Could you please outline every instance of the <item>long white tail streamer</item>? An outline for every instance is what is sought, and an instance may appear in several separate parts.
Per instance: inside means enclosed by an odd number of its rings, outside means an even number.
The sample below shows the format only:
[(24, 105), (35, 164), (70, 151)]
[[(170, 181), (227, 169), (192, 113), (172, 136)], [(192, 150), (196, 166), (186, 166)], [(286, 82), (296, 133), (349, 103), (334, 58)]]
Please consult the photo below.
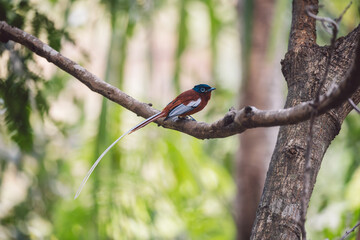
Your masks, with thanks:
[(83, 180), (77, 191), (77, 192), (74, 198), (75, 199), (79, 196), (84, 186), (89, 178), (91, 174), (99, 163), (100, 161), (109, 150), (120, 140), (129, 133), (130, 133), (131, 130), (129, 130), (129, 131), (120, 136), (117, 140), (112, 143), (99, 157), (92, 166)]
[(119, 141), (124, 137), (130, 133), (135, 129), (144, 123), (160, 115), (161, 113), (161, 112), (152, 116), (135, 126), (122, 135), (109, 146), (98, 158), (92, 166), (84, 178), (78, 189), (76, 194), (74, 198), (75, 199), (79, 196), (82, 190), (90, 176), (100, 161), (111, 148)]

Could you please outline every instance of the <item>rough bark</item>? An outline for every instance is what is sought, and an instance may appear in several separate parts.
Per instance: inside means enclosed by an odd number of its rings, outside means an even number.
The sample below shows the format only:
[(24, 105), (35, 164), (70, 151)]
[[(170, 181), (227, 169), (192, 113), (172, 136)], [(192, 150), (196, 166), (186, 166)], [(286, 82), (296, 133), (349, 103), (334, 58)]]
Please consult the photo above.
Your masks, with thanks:
[[(274, 95), (279, 96), (280, 90), (277, 76), (279, 71), (274, 67), (274, 61), (268, 57), (269, 50), (268, 48), (276, 1), (272, 0), (253, 0), (252, 23), (253, 27), (249, 30), (244, 26), (241, 30), (242, 35), (248, 34), (251, 31), (250, 43), (241, 44), (251, 46), (249, 51), (243, 51), (244, 71), (244, 81), (242, 90), (240, 94), (241, 98), (240, 105), (253, 105), (263, 109), (272, 109), (280, 106), (276, 103), (279, 98), (274, 98)], [(236, 179), (237, 191), (235, 205), (235, 218), (237, 226), (237, 240), (250, 238), (252, 228), (264, 183), (266, 173), (271, 154), (275, 145), (276, 135), (276, 129), (266, 128), (258, 128), (247, 131), (240, 135), (240, 143), (236, 159)], [(239, 12), (240, 24), (248, 20), (243, 18), (247, 9), (241, 7), (245, 0), (240, 2)], [(270, 91), (269, 86), (272, 86)]]
[[(292, 17), (292, 22), (289, 40), (289, 44), (288, 49), (297, 52), (301, 48), (305, 46), (310, 46), (316, 44), (316, 23), (315, 19), (305, 14), (306, 6), (318, 6), (318, 0), (293, 0)], [(316, 11), (315, 15), (318, 12)]]
[[(302, 239), (300, 218), (301, 212), (301, 202), (303, 198), (304, 174), (304, 159), (309, 129), (309, 120), (298, 124), (281, 127), (279, 133), (276, 146), (270, 164), (264, 188), (252, 233), (251, 239)], [(282, 63), (282, 70), (288, 85), (288, 94), (285, 109), (314, 98), (319, 86), (326, 67), (326, 60), (329, 55), (330, 47), (320, 47), (314, 43), (312, 34), (296, 35), (296, 29), (292, 29), (290, 38), (298, 38), (290, 40), (289, 50)], [(342, 103), (340, 106), (317, 118), (314, 125), (313, 145), (310, 160), (311, 165), (310, 178), (310, 193), (312, 192), (323, 157), (329, 145), (340, 130), (343, 121), (352, 108), (348, 103)], [(356, 47), (360, 37), (360, 27), (358, 27), (346, 37), (337, 40), (333, 57), (331, 61), (329, 74), (321, 90), (322, 93), (331, 88), (334, 83), (338, 84), (347, 78), (353, 78), (360, 82), (360, 76), (356, 72), (360, 71), (360, 46)], [(348, 77), (348, 73), (356, 56), (356, 65)], [(300, 2), (294, 1), (293, 9)], [(310, 33), (312, 31), (315, 26), (310, 26)], [(359, 101), (358, 95), (354, 100)], [(302, 24), (293, 24), (294, 27)], [(306, 198), (307, 204), (310, 199)]]
[[(308, 101), (297, 105), (293, 108), (273, 110), (259, 110), (254, 107), (248, 107), (238, 110), (232, 109), (222, 118), (209, 125), (203, 122), (187, 121), (164, 121), (160, 119), (155, 122), (166, 128), (177, 130), (200, 139), (217, 138), (222, 138), (241, 133), (250, 128), (278, 126), (298, 123), (310, 118), (312, 110), (313, 101)], [(10, 40), (19, 43), (71, 75), (80, 81), (91, 90), (98, 93), (140, 116), (146, 118), (159, 112), (148, 104), (140, 102), (113, 86), (103, 81), (89, 71), (70, 59), (67, 58), (37, 38), (15, 27), (10, 26), (5, 21), (0, 21), (0, 40), (5, 42)], [(335, 87), (327, 93), (321, 96), (318, 109), (318, 114), (323, 114), (327, 111), (337, 106), (339, 100), (343, 101), (352, 95), (360, 84), (356, 82), (351, 86), (347, 85), (347, 82), (343, 82), (339, 87)], [(360, 91), (355, 94), (360, 95)]]

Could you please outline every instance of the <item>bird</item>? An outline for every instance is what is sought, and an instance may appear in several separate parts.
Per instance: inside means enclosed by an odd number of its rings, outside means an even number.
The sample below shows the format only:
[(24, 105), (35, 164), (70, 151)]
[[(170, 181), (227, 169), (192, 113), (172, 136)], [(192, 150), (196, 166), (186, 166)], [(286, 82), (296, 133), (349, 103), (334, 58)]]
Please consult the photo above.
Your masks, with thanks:
[(161, 118), (165, 118), (164, 121), (171, 119), (181, 119), (189, 117), (193, 120), (196, 120), (190, 116), (200, 111), (206, 106), (211, 97), (211, 92), (216, 89), (206, 84), (199, 84), (188, 90), (184, 92), (179, 95), (173, 100), (160, 112), (155, 114), (141, 122), (126, 132), (113, 142), (98, 158), (92, 166), (84, 178), (74, 198), (75, 199), (79, 196), (82, 190), (90, 176), (100, 161), (111, 148), (119, 141), (124, 137), (144, 127), (150, 123), (155, 121)]

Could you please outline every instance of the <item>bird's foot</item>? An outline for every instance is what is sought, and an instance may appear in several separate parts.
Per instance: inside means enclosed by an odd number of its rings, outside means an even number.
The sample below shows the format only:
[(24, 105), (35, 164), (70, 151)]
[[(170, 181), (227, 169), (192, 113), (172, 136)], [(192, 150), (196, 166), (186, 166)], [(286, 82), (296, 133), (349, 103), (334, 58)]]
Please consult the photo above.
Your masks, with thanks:
[(189, 115), (186, 117), (192, 121), (196, 121), (196, 119)]
[(197, 120), (192, 117), (193, 116), (187, 115), (189, 116), (181, 117), (183, 116), (178, 116), (178, 120), (184, 120), (191, 121), (195, 121)]
[(189, 116), (178, 116), (167, 118), (166, 117), (164, 121), (169, 120), (169, 119), (174, 122), (181, 121), (196, 121), (196, 119), (195, 119), (191, 116), (187, 115)]

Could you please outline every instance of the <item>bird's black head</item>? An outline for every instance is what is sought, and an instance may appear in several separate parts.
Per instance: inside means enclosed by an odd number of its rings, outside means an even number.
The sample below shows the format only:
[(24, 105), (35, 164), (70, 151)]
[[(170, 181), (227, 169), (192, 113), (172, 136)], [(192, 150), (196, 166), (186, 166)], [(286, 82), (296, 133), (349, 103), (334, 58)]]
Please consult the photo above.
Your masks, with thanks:
[(200, 84), (195, 86), (194, 86), (193, 90), (194, 90), (199, 93), (205, 93), (210, 92), (216, 89), (217, 88), (214, 88), (206, 84)]

